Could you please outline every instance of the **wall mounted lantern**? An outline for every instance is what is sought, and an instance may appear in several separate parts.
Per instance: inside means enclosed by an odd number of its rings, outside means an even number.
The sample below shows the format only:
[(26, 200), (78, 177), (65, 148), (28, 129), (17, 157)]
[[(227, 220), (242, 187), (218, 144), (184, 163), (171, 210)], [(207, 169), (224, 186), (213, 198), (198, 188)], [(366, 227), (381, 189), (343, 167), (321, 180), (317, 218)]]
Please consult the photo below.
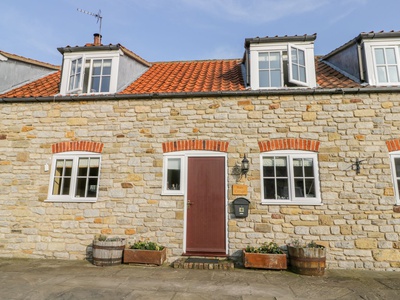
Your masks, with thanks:
[(241, 163), (241, 173), (245, 175), (246, 178), (247, 176), (247, 174), (249, 170), (249, 160), (246, 158), (246, 154), (244, 154), (244, 157)]

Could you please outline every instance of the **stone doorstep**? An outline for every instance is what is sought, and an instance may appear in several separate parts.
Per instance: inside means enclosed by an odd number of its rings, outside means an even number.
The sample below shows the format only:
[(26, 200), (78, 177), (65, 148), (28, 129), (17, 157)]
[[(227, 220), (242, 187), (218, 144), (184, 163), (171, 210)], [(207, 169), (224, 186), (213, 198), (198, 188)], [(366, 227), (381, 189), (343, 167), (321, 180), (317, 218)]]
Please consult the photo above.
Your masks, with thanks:
[(194, 269), (215, 270), (233, 270), (234, 268), (234, 262), (229, 260), (219, 260), (218, 263), (211, 263), (191, 262), (187, 262), (188, 258), (180, 258), (177, 260), (172, 264), (173, 268), (188, 269)]

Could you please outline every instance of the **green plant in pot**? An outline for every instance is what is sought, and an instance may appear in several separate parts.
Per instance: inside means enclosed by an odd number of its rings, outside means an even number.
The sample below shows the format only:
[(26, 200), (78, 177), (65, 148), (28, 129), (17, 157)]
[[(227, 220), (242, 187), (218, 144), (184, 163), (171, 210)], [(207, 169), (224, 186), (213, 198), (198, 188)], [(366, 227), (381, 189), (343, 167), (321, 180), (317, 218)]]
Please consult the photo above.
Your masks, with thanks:
[(243, 249), (243, 263), (246, 268), (274, 269), (283, 270), (287, 268), (287, 260), (286, 255), (280, 247), (274, 242), (266, 242), (257, 247), (251, 246), (250, 245)]
[(124, 255), (123, 262), (128, 263), (147, 264), (162, 265), (166, 259), (166, 254), (167, 248), (154, 242), (148, 241), (141, 241), (139, 240), (128, 247), (124, 251)]

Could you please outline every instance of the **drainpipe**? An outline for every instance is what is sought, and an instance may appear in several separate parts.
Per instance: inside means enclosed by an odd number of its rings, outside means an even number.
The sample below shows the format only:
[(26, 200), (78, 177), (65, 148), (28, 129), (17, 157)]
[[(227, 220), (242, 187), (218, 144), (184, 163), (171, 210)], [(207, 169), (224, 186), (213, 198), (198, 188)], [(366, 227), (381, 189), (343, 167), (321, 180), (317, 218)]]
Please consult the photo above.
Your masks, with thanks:
[(358, 58), (359, 68), (360, 76), (360, 80), (361, 82), (365, 82), (364, 71), (362, 56), (362, 53), (361, 44), (357, 44)]

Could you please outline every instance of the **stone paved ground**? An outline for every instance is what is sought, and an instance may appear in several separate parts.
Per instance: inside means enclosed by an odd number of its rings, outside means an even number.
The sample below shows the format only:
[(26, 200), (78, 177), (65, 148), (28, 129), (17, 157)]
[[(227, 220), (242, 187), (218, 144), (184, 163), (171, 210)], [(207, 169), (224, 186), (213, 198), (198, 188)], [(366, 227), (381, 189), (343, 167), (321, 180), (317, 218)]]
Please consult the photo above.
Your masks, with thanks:
[(169, 299), (177, 300), (184, 299), (240, 299), (244, 300), (265, 299), (400, 299), (400, 272), (385, 272), (346, 270), (328, 270), (325, 276), (319, 277), (302, 276), (286, 271), (271, 271), (236, 269), (232, 271), (216, 270), (199, 270), (175, 269), (168, 266), (157, 267), (147, 266), (121, 265), (109, 267), (96, 267), (86, 261), (77, 261), (14, 259), (0, 258), (0, 299), (27, 299), (31, 300), (40, 299)]

